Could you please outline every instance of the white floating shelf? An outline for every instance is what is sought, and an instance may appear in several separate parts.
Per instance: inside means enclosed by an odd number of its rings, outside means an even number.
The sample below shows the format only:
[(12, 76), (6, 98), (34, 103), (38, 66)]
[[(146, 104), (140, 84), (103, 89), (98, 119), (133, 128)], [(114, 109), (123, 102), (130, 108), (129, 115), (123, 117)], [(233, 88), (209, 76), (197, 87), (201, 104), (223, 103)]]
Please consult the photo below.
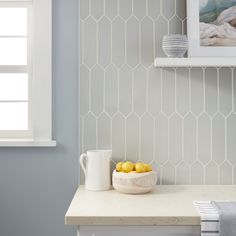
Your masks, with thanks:
[(159, 57), (155, 59), (154, 66), (163, 68), (164, 67), (236, 67), (236, 57), (216, 57), (212, 58), (208, 57), (185, 58), (171, 58), (163, 57)]

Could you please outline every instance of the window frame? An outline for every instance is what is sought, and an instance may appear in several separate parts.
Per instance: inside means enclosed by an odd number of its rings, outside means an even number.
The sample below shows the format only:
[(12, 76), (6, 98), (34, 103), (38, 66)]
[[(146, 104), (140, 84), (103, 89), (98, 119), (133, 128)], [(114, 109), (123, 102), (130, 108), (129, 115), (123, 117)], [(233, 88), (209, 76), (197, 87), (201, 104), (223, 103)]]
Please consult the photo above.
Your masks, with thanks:
[[(25, 131), (0, 131), (0, 147), (9, 146), (46, 146), (51, 147), (56, 146), (56, 142), (52, 138), (52, 0), (0, 0), (0, 6), (7, 5), (17, 7), (18, 4), (29, 7), (28, 22), (28, 64), (25, 68), (28, 74), (29, 88), (28, 111), (29, 117), (28, 116), (29, 130)], [(9, 72), (9, 68), (6, 68)]]

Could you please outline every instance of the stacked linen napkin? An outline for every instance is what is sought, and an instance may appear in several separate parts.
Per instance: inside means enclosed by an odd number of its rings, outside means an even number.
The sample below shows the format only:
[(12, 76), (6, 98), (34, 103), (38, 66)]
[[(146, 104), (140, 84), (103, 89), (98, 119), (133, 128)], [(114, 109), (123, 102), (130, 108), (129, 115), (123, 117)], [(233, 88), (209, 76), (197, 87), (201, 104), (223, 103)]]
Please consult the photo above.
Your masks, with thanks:
[(204, 236), (236, 236), (236, 202), (232, 202), (226, 201), (222, 202), (206, 201), (201, 201), (199, 202), (194, 202), (194, 204), (199, 213), (201, 217), (201, 235)]
[(201, 217), (201, 236), (220, 236), (219, 231), (219, 215), (217, 210), (211, 201), (195, 201), (194, 204)]

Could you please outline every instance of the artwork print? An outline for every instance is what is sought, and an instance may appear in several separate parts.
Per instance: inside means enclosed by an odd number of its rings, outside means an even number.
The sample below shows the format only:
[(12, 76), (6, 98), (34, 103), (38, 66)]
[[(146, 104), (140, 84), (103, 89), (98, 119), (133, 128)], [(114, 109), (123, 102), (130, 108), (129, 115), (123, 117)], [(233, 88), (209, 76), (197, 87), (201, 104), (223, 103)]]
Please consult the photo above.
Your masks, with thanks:
[(200, 42), (200, 46), (205, 47), (236, 47), (236, 0), (199, 0), (199, 12)]

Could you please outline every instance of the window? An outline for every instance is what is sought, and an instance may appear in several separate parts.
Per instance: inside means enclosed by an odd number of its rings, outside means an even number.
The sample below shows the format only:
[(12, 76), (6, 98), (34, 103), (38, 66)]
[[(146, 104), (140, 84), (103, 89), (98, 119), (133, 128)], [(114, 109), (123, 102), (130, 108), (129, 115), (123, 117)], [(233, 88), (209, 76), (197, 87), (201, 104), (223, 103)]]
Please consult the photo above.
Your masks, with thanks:
[(52, 141), (52, 46), (52, 0), (30, 0), (26, 1), (20, 0), (0, 0), (0, 146), (55, 146), (55, 141)]

